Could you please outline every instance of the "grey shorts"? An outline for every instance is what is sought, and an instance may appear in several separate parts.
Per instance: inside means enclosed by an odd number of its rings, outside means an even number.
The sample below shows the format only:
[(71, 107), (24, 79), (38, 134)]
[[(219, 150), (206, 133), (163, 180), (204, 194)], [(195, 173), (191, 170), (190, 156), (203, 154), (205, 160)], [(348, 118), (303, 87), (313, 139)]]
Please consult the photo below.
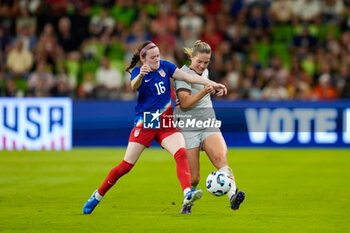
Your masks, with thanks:
[(214, 134), (218, 134), (221, 135), (221, 132), (219, 131), (208, 131), (205, 129), (198, 131), (188, 131), (182, 132), (183, 135), (185, 139), (186, 145), (186, 149), (190, 149), (200, 147), (201, 151), (202, 149), (202, 144), (205, 138), (209, 136)]

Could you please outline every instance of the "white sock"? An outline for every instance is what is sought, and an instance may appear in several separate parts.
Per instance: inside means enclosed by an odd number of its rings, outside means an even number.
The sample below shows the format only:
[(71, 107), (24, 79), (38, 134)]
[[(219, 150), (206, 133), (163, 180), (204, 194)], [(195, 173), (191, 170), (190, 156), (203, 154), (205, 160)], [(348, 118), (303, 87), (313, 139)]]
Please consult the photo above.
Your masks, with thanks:
[(229, 199), (231, 199), (232, 195), (235, 195), (236, 191), (236, 184), (232, 169), (228, 166), (225, 166), (221, 168), (218, 170), (226, 173), (230, 176), (230, 177), (232, 181), (232, 184), (230, 189), (228, 193), (227, 194)]
[(183, 189), (184, 197), (187, 193), (188, 192), (192, 190), (189, 188), (186, 188), (184, 191)]
[(100, 200), (104, 197), (98, 193), (98, 190), (95, 194), (95, 198), (99, 201), (102, 201)]

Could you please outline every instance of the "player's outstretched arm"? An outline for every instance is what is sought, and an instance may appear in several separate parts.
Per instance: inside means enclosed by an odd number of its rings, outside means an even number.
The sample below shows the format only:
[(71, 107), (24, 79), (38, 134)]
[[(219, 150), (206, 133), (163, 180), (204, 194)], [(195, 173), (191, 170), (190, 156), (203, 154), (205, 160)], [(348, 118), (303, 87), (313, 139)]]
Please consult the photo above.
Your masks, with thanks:
[(184, 81), (195, 84), (207, 85), (211, 85), (215, 88), (214, 89), (219, 91), (218, 93), (220, 96), (224, 94), (227, 94), (227, 90), (225, 86), (222, 84), (217, 83), (211, 80), (200, 77), (202, 76), (187, 73), (177, 68), (174, 73), (172, 77), (178, 80)]

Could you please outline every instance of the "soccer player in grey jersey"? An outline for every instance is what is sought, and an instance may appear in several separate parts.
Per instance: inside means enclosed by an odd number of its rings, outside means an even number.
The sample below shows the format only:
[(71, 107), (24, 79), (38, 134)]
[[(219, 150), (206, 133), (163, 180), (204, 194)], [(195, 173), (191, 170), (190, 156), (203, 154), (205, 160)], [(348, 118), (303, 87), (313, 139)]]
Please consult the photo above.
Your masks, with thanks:
[[(204, 150), (212, 163), (219, 171), (224, 171), (231, 177), (233, 185), (228, 193), (228, 197), (230, 201), (231, 208), (236, 211), (245, 198), (245, 193), (241, 191), (237, 193), (236, 185), (233, 173), (227, 162), (227, 147), (224, 139), (216, 122), (215, 113), (212, 104), (210, 94), (223, 95), (222, 91), (216, 92), (211, 85), (205, 85), (191, 84), (184, 81), (175, 80), (174, 84), (177, 100), (174, 111), (175, 119), (175, 123), (179, 130), (183, 133), (186, 143), (187, 157), (191, 174), (191, 188), (196, 188), (200, 179), (200, 159), (199, 161), (200, 150)], [(199, 40), (194, 43), (193, 48), (185, 48), (184, 50), (191, 60), (190, 66), (183, 66), (180, 70), (193, 74), (197, 74), (205, 78), (209, 79), (207, 68), (209, 64), (211, 56), (211, 47), (206, 43)], [(197, 124), (197, 120), (203, 122)], [(202, 123), (207, 121), (207, 125)], [(189, 208), (189, 212), (191, 207), (182, 207)]]

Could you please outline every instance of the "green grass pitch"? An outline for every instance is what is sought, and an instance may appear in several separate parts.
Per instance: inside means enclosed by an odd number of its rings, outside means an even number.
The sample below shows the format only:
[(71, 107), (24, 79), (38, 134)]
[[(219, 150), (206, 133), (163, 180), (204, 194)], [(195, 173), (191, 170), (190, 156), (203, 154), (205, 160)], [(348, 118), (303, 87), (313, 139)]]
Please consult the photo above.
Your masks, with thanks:
[(237, 212), (230, 210), (227, 196), (216, 197), (208, 193), (205, 188), (205, 178), (214, 168), (203, 153), (201, 157), (201, 182), (199, 186), (204, 192), (203, 197), (193, 206), (191, 215), (180, 215), (180, 210), (183, 197), (176, 175), (175, 161), (166, 151), (159, 149), (146, 149), (132, 171), (118, 181), (116, 186), (112, 188), (91, 215), (82, 215), (82, 207), (91, 194), (102, 182), (111, 168), (118, 164), (123, 158), (124, 149), (75, 149), (69, 152), (0, 152), (0, 232), (58, 232), (62, 233), (81, 232), (163, 232), (212, 232), (234, 232), (281, 233), (313, 232), (317, 233), (350, 232), (350, 150), (286, 150), (233, 149), (229, 150), (228, 158), (236, 178), (238, 187), (246, 192), (246, 199)]

